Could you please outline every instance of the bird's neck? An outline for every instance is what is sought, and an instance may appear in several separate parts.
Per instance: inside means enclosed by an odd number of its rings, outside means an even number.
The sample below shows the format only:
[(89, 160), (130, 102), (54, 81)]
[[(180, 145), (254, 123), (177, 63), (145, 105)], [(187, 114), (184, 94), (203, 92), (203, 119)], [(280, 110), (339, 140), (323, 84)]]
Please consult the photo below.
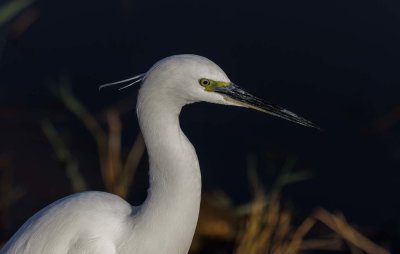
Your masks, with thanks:
[(150, 168), (150, 186), (147, 198), (141, 208), (138, 216), (142, 217), (139, 221), (148, 224), (144, 225), (147, 229), (151, 228), (150, 239), (155, 242), (162, 243), (164, 249), (158, 249), (158, 253), (187, 253), (193, 237), (198, 217), (201, 194), (201, 177), (199, 165), (195, 150), (180, 128), (179, 117), (182, 105), (162, 96), (158, 97), (152, 93), (150, 98), (142, 90), (139, 94), (137, 110), (140, 125), (148, 151)]

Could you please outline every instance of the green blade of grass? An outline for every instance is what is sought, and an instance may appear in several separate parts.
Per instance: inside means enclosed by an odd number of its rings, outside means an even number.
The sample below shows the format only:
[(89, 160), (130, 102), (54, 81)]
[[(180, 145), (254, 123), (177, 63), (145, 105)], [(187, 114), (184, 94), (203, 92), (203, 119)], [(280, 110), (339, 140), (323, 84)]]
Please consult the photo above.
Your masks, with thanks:
[(21, 11), (28, 6), (34, 1), (32, 0), (14, 0), (9, 2), (8, 2), (0, 6), (0, 26), (4, 24), (10, 20), (15, 16)]

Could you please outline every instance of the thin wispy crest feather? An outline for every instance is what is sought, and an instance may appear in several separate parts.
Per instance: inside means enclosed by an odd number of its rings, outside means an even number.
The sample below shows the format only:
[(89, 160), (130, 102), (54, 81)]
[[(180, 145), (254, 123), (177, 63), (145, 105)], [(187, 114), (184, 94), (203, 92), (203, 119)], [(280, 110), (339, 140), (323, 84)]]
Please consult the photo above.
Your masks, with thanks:
[(119, 90), (121, 90), (133, 85), (139, 82), (143, 81), (144, 78), (146, 73), (144, 73), (130, 78), (114, 82), (110, 83), (107, 83), (99, 86), (99, 91), (104, 88), (107, 87), (116, 85), (121, 84), (132, 81), (135, 81), (123, 87), (118, 89)]
[(135, 84), (142, 81), (144, 79), (139, 79), (125, 86), (118, 89), (118, 90), (122, 90)]

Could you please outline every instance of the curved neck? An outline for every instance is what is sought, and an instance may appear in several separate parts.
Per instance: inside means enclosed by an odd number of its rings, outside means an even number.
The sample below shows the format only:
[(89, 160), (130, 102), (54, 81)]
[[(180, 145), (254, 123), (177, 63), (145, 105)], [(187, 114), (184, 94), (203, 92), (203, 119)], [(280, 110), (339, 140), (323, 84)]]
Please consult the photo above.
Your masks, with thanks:
[[(197, 222), (200, 204), (201, 192), (201, 176), (197, 156), (192, 145), (182, 131), (179, 122), (179, 116), (183, 103), (178, 103), (171, 98), (166, 98), (165, 94), (149, 93), (143, 88), (139, 91), (137, 110), (140, 125), (148, 151), (150, 171), (150, 185), (147, 198), (137, 214), (141, 217), (138, 221), (146, 227), (150, 235), (149, 239), (165, 246), (161, 249), (159, 244), (154, 253), (187, 253), (192, 240)], [(149, 248), (146, 253), (153, 253)]]

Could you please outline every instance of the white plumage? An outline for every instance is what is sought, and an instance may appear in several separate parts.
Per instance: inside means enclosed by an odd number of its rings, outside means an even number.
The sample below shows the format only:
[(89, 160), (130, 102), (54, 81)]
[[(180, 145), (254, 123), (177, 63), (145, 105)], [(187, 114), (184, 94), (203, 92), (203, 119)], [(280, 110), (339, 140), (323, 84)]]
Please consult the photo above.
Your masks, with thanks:
[(150, 174), (150, 186), (147, 199), (140, 207), (134, 207), (119, 197), (108, 193), (91, 191), (72, 195), (57, 201), (38, 212), (24, 224), (1, 250), (0, 254), (134, 254), (186, 254), (190, 246), (198, 218), (201, 190), (201, 176), (197, 156), (194, 148), (182, 131), (179, 124), (179, 115), (182, 107), (187, 104), (199, 101), (249, 107), (273, 114), (306, 126), (315, 127), (312, 123), (282, 108), (267, 103), (249, 94), (232, 83), (218, 66), (206, 58), (194, 55), (179, 55), (166, 58), (157, 63), (142, 77), (143, 84), (139, 92), (137, 104), (137, 113), (149, 156)]

